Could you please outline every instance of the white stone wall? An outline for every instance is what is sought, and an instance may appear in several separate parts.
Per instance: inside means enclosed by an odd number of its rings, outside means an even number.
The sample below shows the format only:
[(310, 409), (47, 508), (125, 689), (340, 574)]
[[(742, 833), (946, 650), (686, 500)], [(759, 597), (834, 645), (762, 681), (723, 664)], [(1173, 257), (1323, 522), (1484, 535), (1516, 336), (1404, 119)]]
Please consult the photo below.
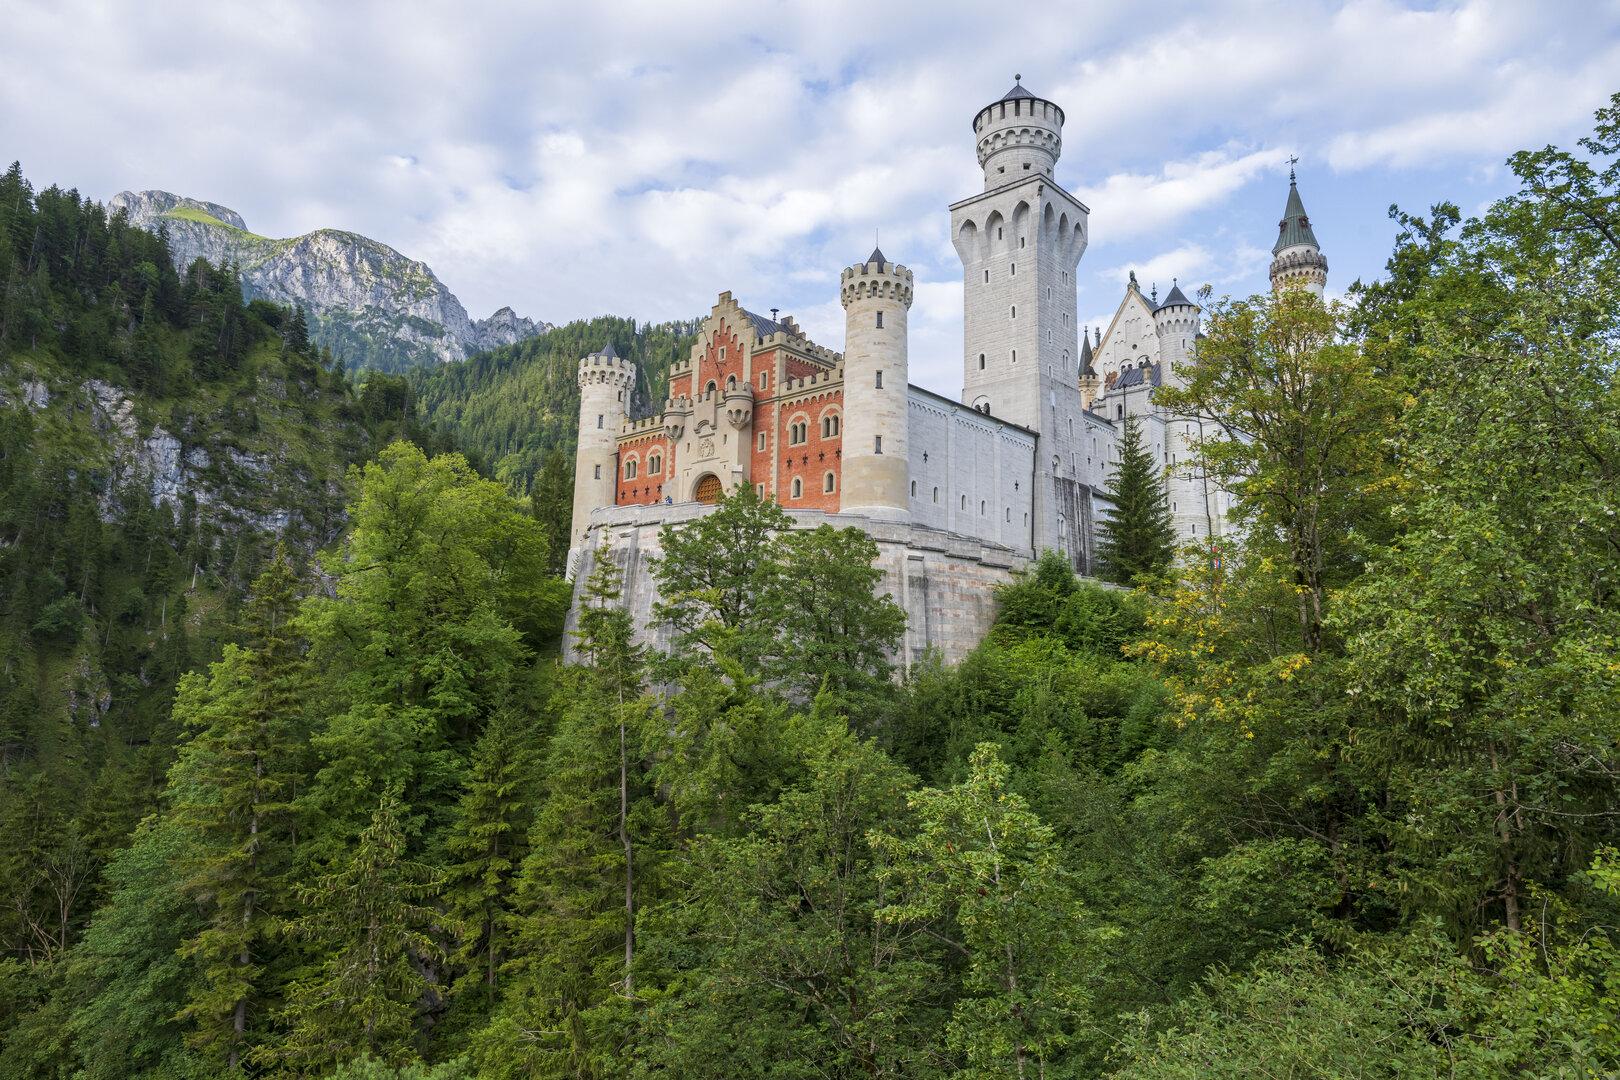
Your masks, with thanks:
[(616, 440), (627, 413), (628, 396), (635, 383), (635, 365), (626, 359), (598, 354), (581, 359), (577, 376), (580, 392), (580, 405), (569, 566), (574, 567), (590, 513), (598, 507), (614, 505), (617, 477)]
[[(946, 663), (957, 663), (981, 641), (995, 619), (994, 588), (1011, 580), (1012, 572), (1029, 562), (1021, 553), (917, 524), (869, 516), (789, 509), (794, 528), (814, 528), (822, 524), (863, 529), (878, 543), (878, 567), (885, 573), (879, 588), (893, 597), (907, 615), (907, 626), (896, 662), (906, 671), (931, 648), (939, 650)], [(652, 613), (658, 594), (652, 564), (661, 554), (659, 531), (666, 525), (680, 525), (712, 511), (710, 506), (687, 504), (600, 508), (591, 515), (575, 583), (575, 594), (564, 639), (565, 658), (575, 659), (574, 638), (580, 594), (602, 550), (616, 562), (624, 576), (622, 600), (634, 620), (637, 643), (665, 650), (672, 645), (670, 629), (657, 623)]]
[(908, 389), (911, 432), (909, 506), (912, 520), (927, 527), (983, 540), (1027, 554), (1032, 553), (1036, 438), (1033, 434), (914, 386)]

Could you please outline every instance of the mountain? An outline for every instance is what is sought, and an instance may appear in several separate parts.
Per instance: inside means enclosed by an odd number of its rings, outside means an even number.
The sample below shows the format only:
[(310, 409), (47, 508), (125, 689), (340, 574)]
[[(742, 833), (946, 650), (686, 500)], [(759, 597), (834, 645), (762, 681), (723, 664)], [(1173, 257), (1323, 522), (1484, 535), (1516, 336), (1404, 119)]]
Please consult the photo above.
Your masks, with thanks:
[(181, 271), (199, 257), (217, 265), (228, 262), (238, 267), (246, 296), (304, 307), (314, 342), (329, 347), (350, 371), (362, 368), (396, 371), (452, 361), (523, 340), (549, 328), (549, 324), (519, 316), (508, 306), (482, 320), (472, 320), (463, 305), (426, 264), (408, 258), (387, 245), (352, 232), (324, 228), (290, 239), (272, 239), (251, 232), (242, 216), (224, 206), (160, 191), (123, 192), (111, 199), (108, 211), (126, 210), (132, 224), (151, 231), (166, 230), (174, 263)]

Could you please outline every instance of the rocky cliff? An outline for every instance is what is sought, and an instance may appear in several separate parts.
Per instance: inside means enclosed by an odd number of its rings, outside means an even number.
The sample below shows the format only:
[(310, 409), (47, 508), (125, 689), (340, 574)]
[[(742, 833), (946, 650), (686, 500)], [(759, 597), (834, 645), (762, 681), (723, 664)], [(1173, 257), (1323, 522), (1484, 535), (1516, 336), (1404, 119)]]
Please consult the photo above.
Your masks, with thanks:
[(273, 239), (250, 232), (243, 217), (226, 207), (161, 191), (121, 192), (109, 202), (109, 211), (126, 210), (132, 223), (153, 231), (166, 229), (176, 264), (182, 269), (200, 256), (213, 263), (231, 262), (239, 268), (246, 296), (304, 307), (316, 342), (329, 347), (349, 368), (397, 370), (451, 361), (525, 339), (550, 328), (548, 324), (519, 316), (509, 307), (502, 307), (486, 319), (472, 321), (463, 305), (426, 264), (408, 258), (387, 245), (352, 232), (322, 229), (290, 239)]

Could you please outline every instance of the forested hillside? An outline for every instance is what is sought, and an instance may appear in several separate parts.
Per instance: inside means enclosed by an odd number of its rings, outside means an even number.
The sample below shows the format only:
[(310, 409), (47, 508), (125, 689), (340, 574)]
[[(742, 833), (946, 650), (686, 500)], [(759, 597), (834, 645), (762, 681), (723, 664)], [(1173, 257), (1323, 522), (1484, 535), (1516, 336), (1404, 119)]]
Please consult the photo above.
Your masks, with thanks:
[(0, 939), (7, 957), (31, 965), (57, 963), (104, 896), (103, 868), (143, 815), (154, 809), (180, 732), (170, 710), (180, 674), (211, 661), (238, 635), (246, 589), (279, 542), (302, 567), (343, 528), (346, 468), (418, 426), (403, 381), (380, 379), (358, 395), (324, 353), (311, 349), (299, 314), (267, 304), (244, 305), (235, 277), (200, 262), (178, 276), (162, 240), (57, 187), (34, 193), (15, 164), (0, 182), (0, 620)]
[[(8, 759), (5, 881), (31, 881), (0, 962), (0, 1075), (41, 1080), (242, 1076), (430, 1080), (635, 1077), (903, 1078), (1600, 1077), (1620, 1072), (1620, 384), (1620, 94), (1576, 156), (1550, 148), (1510, 159), (1521, 190), (1468, 221), (1450, 204), (1406, 216), (1384, 279), (1328, 306), (1302, 290), (1213, 303), (1187, 384), (1162, 398), (1245, 436), (1200, 447), (1201, 466), (1233, 490), (1242, 538), (1179, 559), (1115, 560), (1131, 590), (1080, 581), (1054, 554), (1001, 590), (990, 637), (957, 668), (922, 663), (903, 681), (888, 665), (902, 614), (877, 588), (876, 543), (858, 530), (788, 530), (785, 511), (742, 486), (709, 515), (664, 536), (658, 575), (668, 654), (637, 648), (612, 559), (598, 559), (578, 615), (579, 664), (550, 660), (568, 590), (552, 575), (548, 531), (503, 483), (479, 477), (460, 455), (393, 443), (355, 478), (344, 532), (311, 569), (293, 548), (262, 561), (230, 645), (182, 678), (166, 721), (178, 748), (150, 758), (145, 818), (85, 813), (34, 842), (60, 800), (52, 780)], [(500, 459), (524, 446), (516, 419), (482, 451)], [(579, 341), (551, 363), (569, 382)], [(135, 626), (163, 641), (148, 600)]]

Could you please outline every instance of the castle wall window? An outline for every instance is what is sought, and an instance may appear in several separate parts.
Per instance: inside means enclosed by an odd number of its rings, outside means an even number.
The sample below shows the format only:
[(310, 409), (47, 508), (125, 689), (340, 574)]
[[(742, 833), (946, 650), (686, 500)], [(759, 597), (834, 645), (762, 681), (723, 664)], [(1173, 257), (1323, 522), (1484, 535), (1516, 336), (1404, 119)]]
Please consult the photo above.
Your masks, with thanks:
[(1010, 318), (1015, 320), (1017, 316), (1017, 309), (1015, 304), (1010, 307)]
[(760, 432), (757, 439), (758, 444), (757, 449), (760, 451), (765, 451), (768, 447), (768, 435), (764, 432)]
[(1016, 349), (1011, 349), (1011, 362), (1016, 364), (1017, 360), (1017, 353)]
[(656, 475), (661, 474), (662, 470), (662, 456), (655, 454), (649, 458), (649, 475)]
[(987, 268), (983, 271), (984, 279), (984, 283), (988, 284), (990, 280), (990, 272)]
[(979, 370), (985, 370), (986, 364), (986, 355), (982, 353), (979, 354), (978, 363)]
[(917, 482), (914, 480), (910, 482), (910, 496), (914, 499), (917, 495)]
[(796, 477), (792, 480), (791, 487), (791, 498), (798, 499), (802, 497), (802, 493), (803, 487), (801, 478)]
[(1019, 239), (1019, 248), (1021, 249), (1025, 247), (1025, 239), (1027, 238), (1021, 236)]
[(883, 320), (883, 311), (876, 311), (876, 319), (875, 328), (882, 329), (884, 325)]
[(880, 369), (875, 372), (875, 388), (879, 389), (883, 388), (883, 371)]
[(939, 500), (939, 489), (936, 485), (933, 489), (932, 495), (934, 504), (938, 504)]
[(601, 414), (597, 418), (597, 426), (599, 430), (605, 427), (605, 416)]
[(1016, 276), (1016, 262), (1010, 264), (1010, 276)]
[(966, 511), (967, 502), (965, 494), (960, 497), (959, 506), (959, 510)]
[(822, 417), (822, 438), (831, 438), (839, 436), (841, 424), (840, 417), (836, 414), (827, 414)]
[(600, 464), (594, 465), (594, 479), (601, 480), (601, 468)]
[(983, 516), (986, 514), (987, 508), (987, 504), (985, 500), (981, 500), (980, 511), (980, 515)]
[(835, 489), (835, 474), (829, 471), (824, 474), (824, 485), (823, 489), (824, 493), (832, 493)]
[(882, 454), (882, 446), (881, 435), (874, 436), (874, 454)]
[(728, 377), (726, 387), (728, 391), (734, 391), (737, 386), (737, 380), (735, 375)]
[(706, 385), (705, 390), (705, 394), (712, 394), (716, 392), (717, 388), (717, 384), (714, 380), (710, 380)]
[(627, 480), (636, 478), (638, 474), (638, 462), (633, 459), (626, 462), (624, 466), (624, 475)]
[(761, 390), (767, 389), (769, 376), (768, 372), (762, 371), (759, 376), (759, 383)]

